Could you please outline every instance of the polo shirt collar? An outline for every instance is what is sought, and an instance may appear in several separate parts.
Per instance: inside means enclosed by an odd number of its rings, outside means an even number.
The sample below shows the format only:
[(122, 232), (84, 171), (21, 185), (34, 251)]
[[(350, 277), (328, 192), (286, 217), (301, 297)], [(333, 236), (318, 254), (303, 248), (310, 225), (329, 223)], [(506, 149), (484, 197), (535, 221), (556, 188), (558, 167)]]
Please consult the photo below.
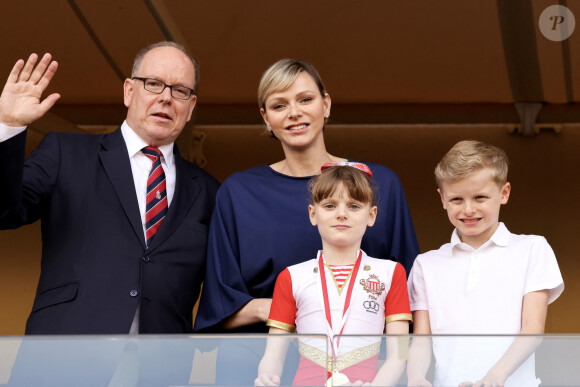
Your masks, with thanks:
[(497, 229), (494, 233), (490, 239), (490, 240), (498, 246), (507, 247), (509, 242), (510, 234), (510, 233), (507, 228), (504, 224), (503, 222), (500, 222)]
[[(510, 233), (509, 231), (503, 222), (499, 222), (498, 227), (494, 233), (488, 241), (483, 244), (480, 248), (485, 246), (492, 242), (498, 246), (507, 247), (509, 243)], [(451, 247), (453, 248), (461, 245), (465, 245), (459, 238), (457, 229), (454, 229), (451, 238)]]
[(457, 228), (455, 228), (452, 234), (451, 239), (451, 247), (453, 248), (462, 243), (459, 236), (458, 237), (458, 232)]

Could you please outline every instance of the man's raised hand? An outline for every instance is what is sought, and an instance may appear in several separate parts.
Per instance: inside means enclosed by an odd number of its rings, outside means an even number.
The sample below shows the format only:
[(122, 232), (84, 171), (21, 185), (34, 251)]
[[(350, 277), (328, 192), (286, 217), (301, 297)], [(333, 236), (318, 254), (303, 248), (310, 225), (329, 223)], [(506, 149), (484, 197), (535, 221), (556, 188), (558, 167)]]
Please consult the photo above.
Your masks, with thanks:
[(38, 55), (33, 53), (29, 57), (26, 63), (21, 59), (16, 62), (10, 74), (0, 97), (0, 121), (8, 126), (26, 126), (43, 116), (55, 103), (60, 98), (60, 94), (56, 93), (51, 94), (41, 101), (42, 94), (48, 86), (58, 67), (58, 63), (52, 60), (52, 56), (46, 53), (37, 65)]

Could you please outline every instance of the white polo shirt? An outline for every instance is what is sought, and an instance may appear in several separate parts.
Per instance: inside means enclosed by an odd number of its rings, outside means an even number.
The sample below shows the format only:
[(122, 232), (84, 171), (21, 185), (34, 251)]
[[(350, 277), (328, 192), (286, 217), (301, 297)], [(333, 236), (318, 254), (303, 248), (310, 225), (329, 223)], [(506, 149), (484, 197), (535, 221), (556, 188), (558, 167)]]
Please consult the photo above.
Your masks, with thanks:
[[(544, 237), (531, 235), (518, 235), (510, 233), (502, 222), (489, 240), (477, 249), (461, 242), (456, 230), (452, 233), (451, 242), (417, 257), (409, 277), (408, 284), (411, 310), (428, 310), (432, 334), (519, 334), (521, 330), (522, 304), (524, 295), (530, 292), (549, 289), (549, 304), (557, 299), (564, 289), (563, 280), (553, 251)], [(512, 339), (485, 340), (485, 354), (477, 351), (483, 350), (481, 340), (476, 342), (463, 339), (442, 338), (434, 341), (434, 353), (437, 361), (436, 372), (440, 379), (435, 384), (451, 385), (468, 380), (474, 381), (484, 376), (487, 371), (500, 358), (511, 343)], [(506, 386), (517, 385), (511, 380), (525, 368), (534, 374), (533, 355), (506, 382)], [(535, 385), (527, 379), (521, 386)], [(462, 377), (468, 378), (455, 382)], [(474, 345), (480, 349), (474, 351)], [(471, 363), (478, 363), (472, 368)]]

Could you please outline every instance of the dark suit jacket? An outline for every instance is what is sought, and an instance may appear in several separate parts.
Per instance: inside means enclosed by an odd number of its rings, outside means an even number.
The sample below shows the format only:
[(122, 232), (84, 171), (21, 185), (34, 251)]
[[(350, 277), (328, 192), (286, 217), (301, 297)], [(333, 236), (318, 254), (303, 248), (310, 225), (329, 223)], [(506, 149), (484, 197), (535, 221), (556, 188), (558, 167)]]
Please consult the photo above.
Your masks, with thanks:
[(14, 228), (41, 219), (43, 246), (40, 277), (35, 300), (26, 327), (26, 334), (128, 334), (136, 309), (140, 303), (139, 333), (177, 333), (192, 332), (192, 310), (199, 293), (204, 271), (207, 232), (218, 184), (208, 173), (181, 158), (176, 150), (176, 188), (167, 216), (150, 246), (146, 246), (128, 153), (120, 129), (110, 134), (101, 135), (50, 133), (28, 159), (24, 161), (26, 131), (0, 144), (0, 228)]

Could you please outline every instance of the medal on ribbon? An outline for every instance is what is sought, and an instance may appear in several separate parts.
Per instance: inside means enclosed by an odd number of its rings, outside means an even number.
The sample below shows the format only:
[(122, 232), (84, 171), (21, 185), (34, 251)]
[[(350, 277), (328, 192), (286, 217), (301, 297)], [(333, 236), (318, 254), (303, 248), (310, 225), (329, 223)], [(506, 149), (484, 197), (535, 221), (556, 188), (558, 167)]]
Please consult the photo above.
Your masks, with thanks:
[[(326, 317), (326, 327), (332, 348), (332, 357), (336, 361), (338, 354), (338, 348), (340, 344), (340, 336), (337, 340), (336, 345), (333, 339), (334, 335), (330, 305), (323, 256), (320, 250), (318, 259), (319, 273), (320, 278), (323, 309)], [(359, 250), (358, 257), (349, 279), (348, 289), (345, 297), (342, 318), (338, 326), (339, 330), (339, 335), (342, 334), (350, 309), (350, 303), (354, 286), (362, 258), (362, 250)], [(349, 382), (348, 376), (334, 370), (328, 372), (327, 386), (337, 386), (345, 384)]]

